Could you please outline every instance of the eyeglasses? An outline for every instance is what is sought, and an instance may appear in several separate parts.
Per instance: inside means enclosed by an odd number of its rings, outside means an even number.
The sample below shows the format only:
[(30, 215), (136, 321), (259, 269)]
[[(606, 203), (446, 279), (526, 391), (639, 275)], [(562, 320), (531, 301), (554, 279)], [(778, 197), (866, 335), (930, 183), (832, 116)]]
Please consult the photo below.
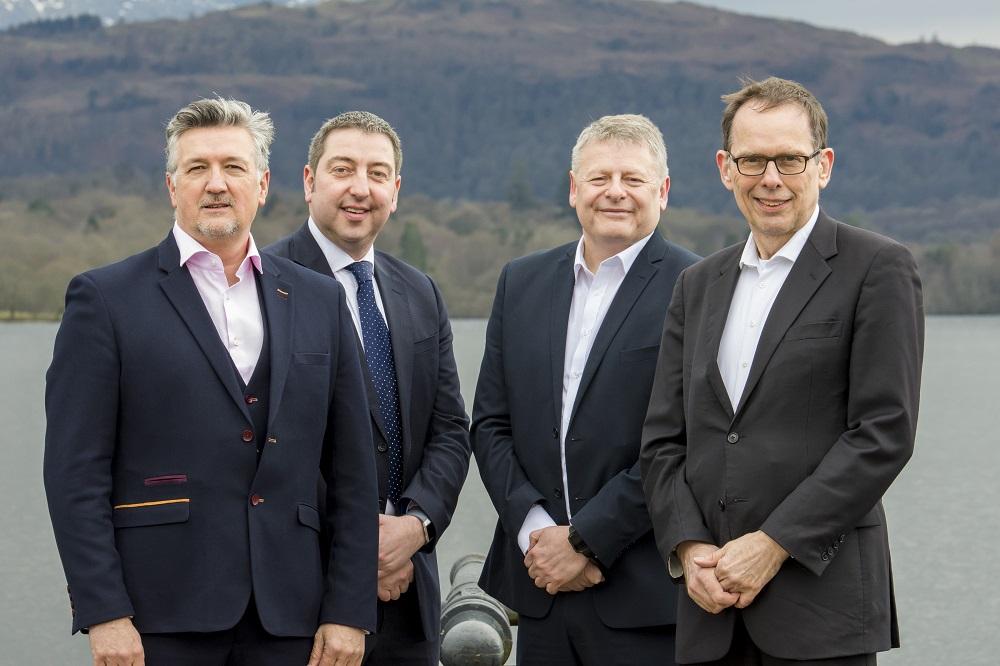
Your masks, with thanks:
[(770, 157), (759, 155), (751, 155), (740, 157), (736, 157), (727, 151), (728, 156), (734, 161), (739, 172), (746, 176), (760, 176), (765, 172), (769, 162), (773, 162), (781, 175), (797, 175), (804, 172), (809, 161), (820, 153), (823, 149), (818, 149), (810, 155), (781, 155)]

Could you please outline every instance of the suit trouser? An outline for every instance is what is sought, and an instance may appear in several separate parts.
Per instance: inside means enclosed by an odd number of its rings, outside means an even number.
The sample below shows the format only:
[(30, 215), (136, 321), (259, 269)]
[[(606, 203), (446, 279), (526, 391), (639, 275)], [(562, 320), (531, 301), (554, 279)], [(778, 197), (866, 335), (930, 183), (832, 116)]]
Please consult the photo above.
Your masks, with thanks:
[(610, 628), (597, 615), (593, 590), (557, 594), (548, 615), (543, 618), (530, 618), (523, 615), (519, 617), (517, 637), (517, 665), (525, 666), (674, 666), (674, 625), (631, 628)]
[(414, 585), (397, 600), (384, 603), (378, 602), (378, 631), (366, 638), (364, 666), (439, 666), (439, 641), (437, 636), (430, 640), (425, 640), (421, 621), (419, 604)]
[(876, 666), (876, 654), (866, 654), (824, 659), (806, 660), (794, 660), (778, 658), (763, 653), (753, 642), (748, 633), (741, 613), (737, 612), (732, 642), (729, 651), (726, 656), (719, 660), (701, 663), (705, 665), (719, 666)]
[(243, 617), (233, 628), (221, 631), (201, 633), (193, 632), (141, 635), (147, 666), (304, 666), (308, 661), (313, 643), (313, 637), (277, 637), (267, 633), (261, 624), (254, 599), (252, 596)]

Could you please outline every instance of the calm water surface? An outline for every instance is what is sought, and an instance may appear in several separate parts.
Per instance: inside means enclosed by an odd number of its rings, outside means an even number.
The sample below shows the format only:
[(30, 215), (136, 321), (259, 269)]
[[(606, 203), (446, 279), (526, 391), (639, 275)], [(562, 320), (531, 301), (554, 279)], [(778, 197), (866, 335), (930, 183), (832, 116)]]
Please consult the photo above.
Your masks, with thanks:
[[(892, 666), (993, 665), (1000, 650), (1000, 596), (993, 593), (1000, 539), (1000, 376), (1000, 317), (935, 317), (928, 320), (920, 422), (915, 456), (886, 496), (903, 648), (880, 656), (880, 663)], [(0, 600), (0, 665), (89, 665), (86, 638), (69, 636), (69, 611), (64, 582), (48, 520), (41, 480), (44, 372), (49, 362), (56, 324), (0, 324), (0, 440), (5, 464), (0, 467)], [(451, 527), (438, 546), (444, 579), (457, 556), (487, 550), (496, 516), (473, 467)], [(456, 348), (466, 402), (470, 406), (482, 353), (485, 323), (479, 319), (454, 321)]]

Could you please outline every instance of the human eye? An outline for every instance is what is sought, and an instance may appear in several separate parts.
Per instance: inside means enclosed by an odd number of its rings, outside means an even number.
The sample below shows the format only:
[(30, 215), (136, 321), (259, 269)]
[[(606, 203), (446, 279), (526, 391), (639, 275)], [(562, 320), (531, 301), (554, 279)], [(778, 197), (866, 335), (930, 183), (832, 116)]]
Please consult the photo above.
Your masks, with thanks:
[(607, 177), (602, 175), (593, 176), (586, 181), (593, 185), (599, 185), (603, 184), (607, 181)]
[(338, 177), (350, 175), (351, 169), (344, 165), (335, 165), (330, 170), (333, 175)]
[(627, 184), (636, 186), (644, 184), (646, 181), (642, 177), (636, 176), (626, 176), (624, 179)]
[(194, 174), (205, 170), (205, 165), (201, 164), (193, 164), (188, 167), (186, 171), (190, 174)]
[(238, 173), (245, 173), (247, 169), (244, 165), (237, 163), (231, 163), (226, 165), (226, 169), (231, 172)]
[(752, 169), (762, 168), (766, 163), (766, 157), (759, 155), (750, 155), (734, 159), (741, 165), (741, 166)]
[(389, 176), (388, 172), (382, 169), (375, 169), (370, 172), (371, 177), (376, 180), (383, 181), (388, 180)]
[(782, 169), (797, 169), (803, 167), (806, 157), (798, 155), (780, 155), (774, 159)]

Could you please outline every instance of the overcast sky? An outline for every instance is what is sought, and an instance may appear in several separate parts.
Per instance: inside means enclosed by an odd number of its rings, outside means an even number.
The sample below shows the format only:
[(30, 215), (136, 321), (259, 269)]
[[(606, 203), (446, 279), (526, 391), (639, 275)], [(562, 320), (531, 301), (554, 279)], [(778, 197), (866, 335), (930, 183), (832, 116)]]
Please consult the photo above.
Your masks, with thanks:
[(1000, 48), (1000, 0), (835, 0), (831, 2), (811, 2), (804, 0), (693, 0), (698, 3), (737, 12), (797, 20), (823, 27), (843, 29), (878, 38), (893, 44), (936, 38), (940, 41), (955, 46), (975, 44)]

